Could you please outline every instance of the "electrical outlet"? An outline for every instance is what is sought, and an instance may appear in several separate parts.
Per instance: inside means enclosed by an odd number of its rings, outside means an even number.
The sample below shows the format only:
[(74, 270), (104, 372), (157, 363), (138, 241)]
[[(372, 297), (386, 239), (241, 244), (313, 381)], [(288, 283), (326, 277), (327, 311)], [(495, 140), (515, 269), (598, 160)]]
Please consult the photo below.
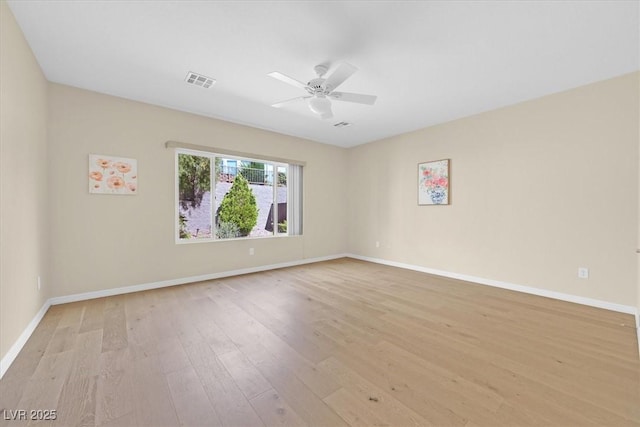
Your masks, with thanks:
[(589, 277), (589, 269), (585, 267), (579, 267), (578, 270), (578, 277), (584, 279), (588, 279)]
[(40, 291), (41, 289), (41, 278), (39, 275), (37, 278), (37, 290)]
[(254, 255), (255, 251), (254, 252), (254, 248), (249, 248), (249, 255)]
[(375, 242), (375, 247), (378, 248), (380, 247), (380, 242), (378, 241)]

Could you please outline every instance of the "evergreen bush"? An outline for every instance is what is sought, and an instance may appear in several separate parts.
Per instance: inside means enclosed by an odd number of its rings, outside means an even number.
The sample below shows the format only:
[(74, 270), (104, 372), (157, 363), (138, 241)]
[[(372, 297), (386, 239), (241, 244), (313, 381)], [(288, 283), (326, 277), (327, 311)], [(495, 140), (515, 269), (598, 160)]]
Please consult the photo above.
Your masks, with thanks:
[(241, 175), (235, 177), (231, 188), (224, 197), (218, 209), (218, 220), (220, 224), (225, 223), (234, 223), (238, 228), (240, 236), (247, 236), (257, 223), (258, 211), (256, 200), (252, 191), (249, 187), (248, 181)]

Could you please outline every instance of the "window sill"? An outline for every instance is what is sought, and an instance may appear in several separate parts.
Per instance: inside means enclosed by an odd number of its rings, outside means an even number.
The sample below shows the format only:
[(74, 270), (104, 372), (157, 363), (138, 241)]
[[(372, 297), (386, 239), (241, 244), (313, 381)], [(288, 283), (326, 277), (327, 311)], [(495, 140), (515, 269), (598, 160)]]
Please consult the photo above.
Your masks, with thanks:
[(297, 237), (292, 235), (284, 234), (278, 234), (280, 235), (266, 236), (244, 237), (237, 238), (215, 239), (211, 238), (205, 239), (192, 239), (188, 240), (184, 239), (176, 239), (175, 243), (178, 245), (186, 245), (193, 244), (210, 243), (227, 242), (248, 241), (278, 239), (293, 237)]

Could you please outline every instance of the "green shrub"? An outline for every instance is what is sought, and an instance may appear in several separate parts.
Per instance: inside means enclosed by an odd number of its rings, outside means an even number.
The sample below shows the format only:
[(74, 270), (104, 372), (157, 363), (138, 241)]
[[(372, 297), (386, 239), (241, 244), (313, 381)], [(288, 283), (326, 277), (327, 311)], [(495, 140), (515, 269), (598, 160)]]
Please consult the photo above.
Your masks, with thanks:
[(279, 223), (278, 224), (278, 232), (281, 233), (286, 233), (287, 231), (287, 221), (286, 218), (283, 222)]
[(182, 239), (188, 239), (192, 237), (190, 232), (186, 229), (188, 220), (186, 218), (183, 214), (179, 214), (179, 237)]
[(247, 236), (257, 223), (258, 211), (255, 197), (252, 191), (249, 187), (248, 182), (242, 175), (237, 175), (231, 188), (224, 197), (218, 209), (218, 220), (219, 224), (226, 223), (234, 223), (238, 228), (240, 236)]
[(219, 222), (216, 232), (216, 236), (221, 239), (235, 238), (240, 236), (240, 231), (238, 227), (235, 223), (229, 222)]

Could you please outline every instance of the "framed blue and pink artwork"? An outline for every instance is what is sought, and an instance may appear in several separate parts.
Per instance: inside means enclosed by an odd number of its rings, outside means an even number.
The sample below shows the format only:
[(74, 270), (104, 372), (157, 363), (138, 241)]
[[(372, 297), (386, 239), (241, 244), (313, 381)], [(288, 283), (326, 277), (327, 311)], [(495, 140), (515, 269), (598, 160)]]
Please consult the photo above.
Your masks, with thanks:
[(446, 205), (450, 204), (450, 159), (431, 161), (418, 164), (418, 205)]

